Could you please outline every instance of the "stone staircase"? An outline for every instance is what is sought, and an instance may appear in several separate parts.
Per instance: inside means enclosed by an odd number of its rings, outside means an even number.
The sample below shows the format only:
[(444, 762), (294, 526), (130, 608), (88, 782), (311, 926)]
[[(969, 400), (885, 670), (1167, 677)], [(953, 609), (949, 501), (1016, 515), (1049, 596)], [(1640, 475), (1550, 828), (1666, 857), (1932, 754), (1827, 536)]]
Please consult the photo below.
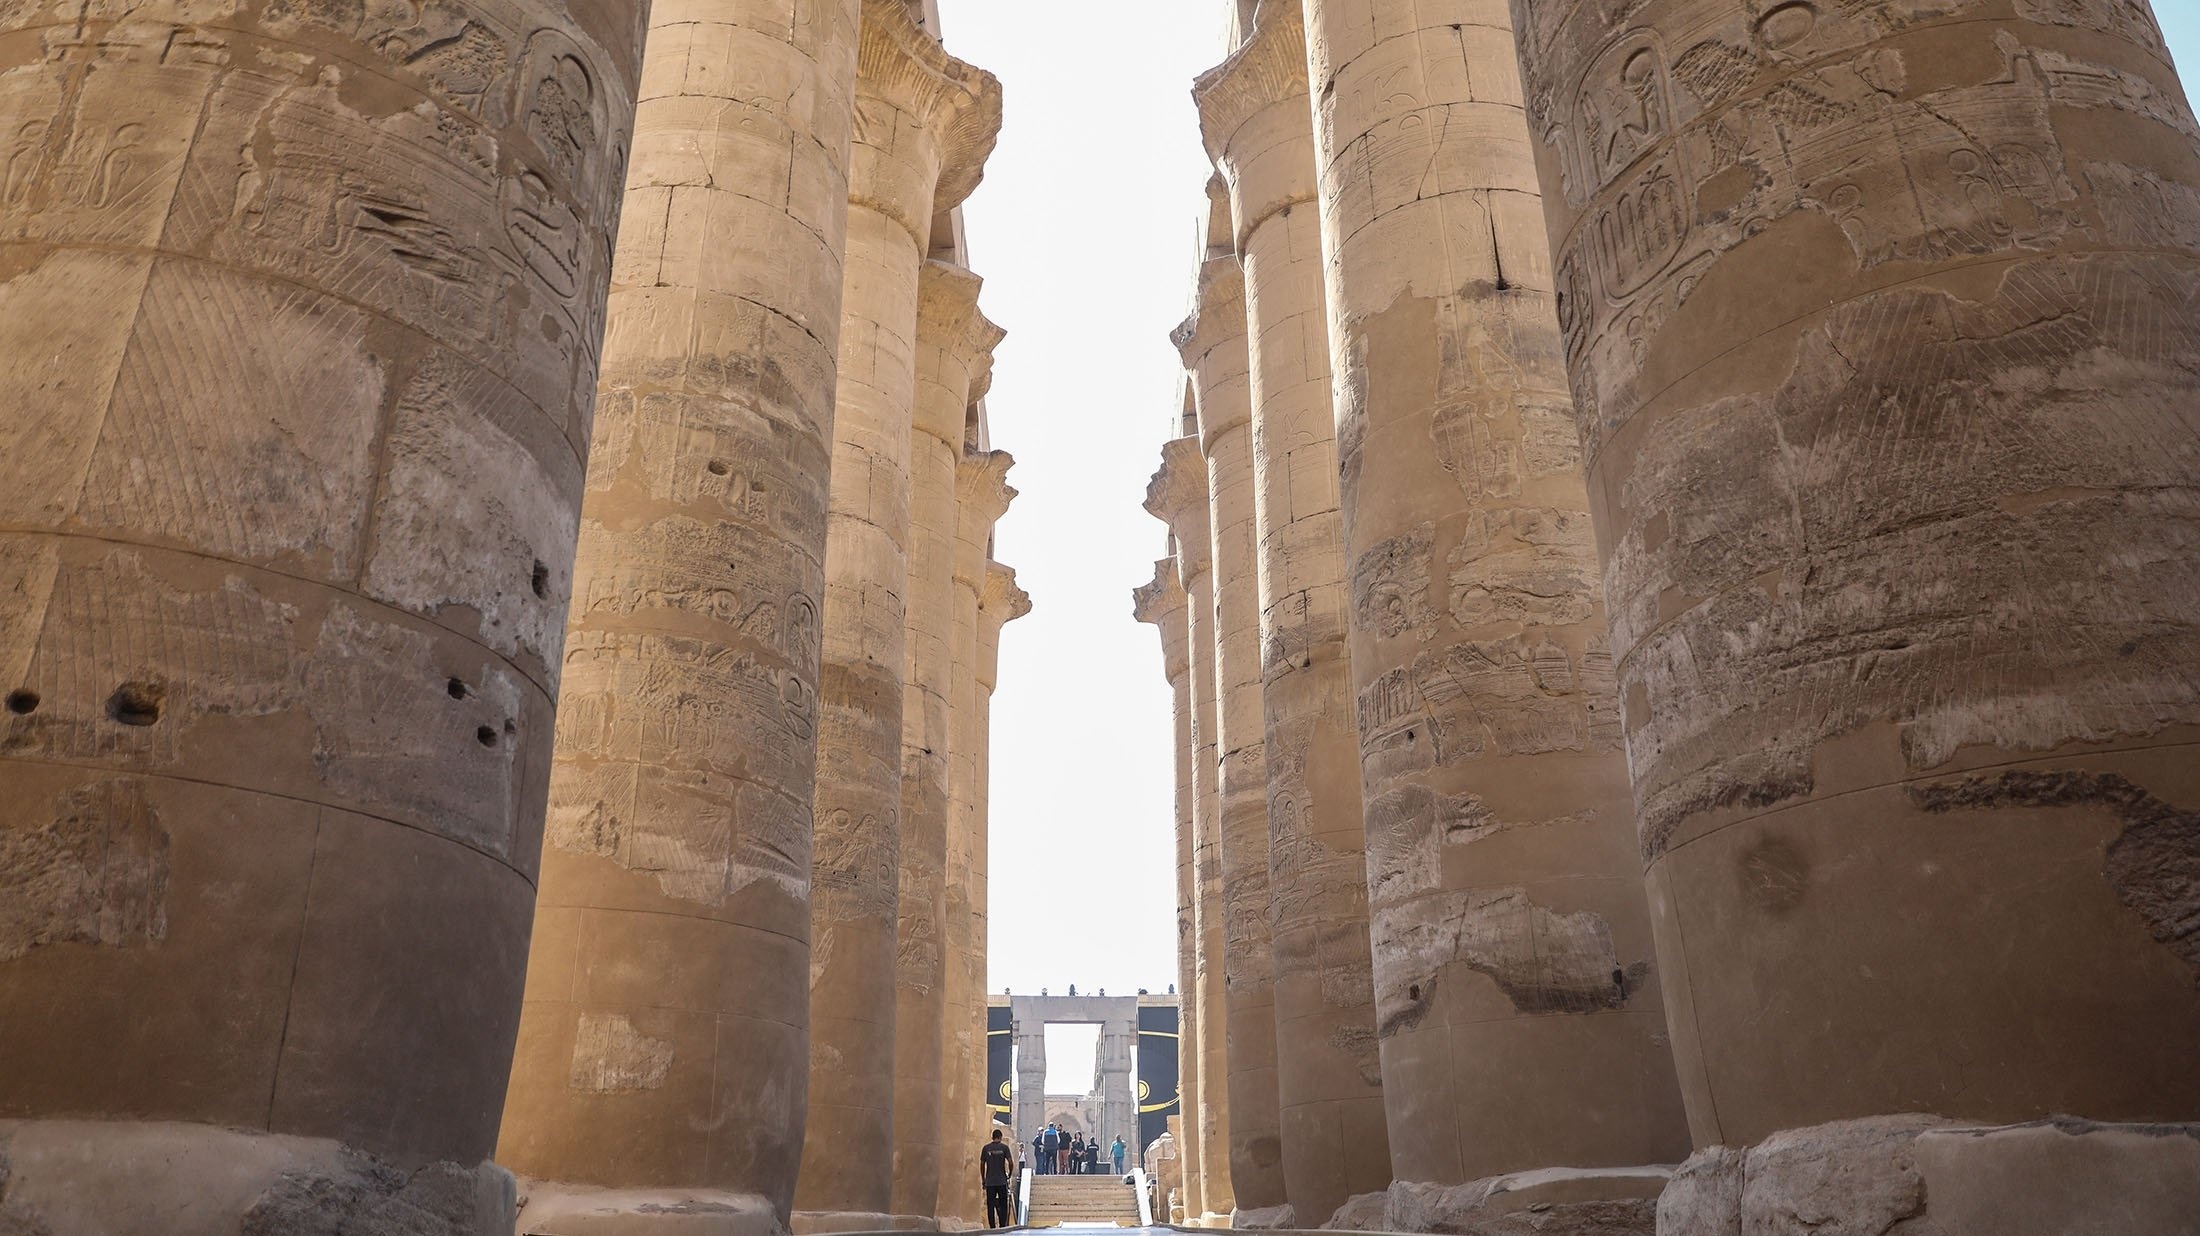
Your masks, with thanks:
[(1032, 1177), (1032, 1192), (1028, 1221), (1031, 1226), (1084, 1225), (1137, 1227), (1140, 1222), (1138, 1197), (1133, 1187), (1114, 1175), (1047, 1175)]

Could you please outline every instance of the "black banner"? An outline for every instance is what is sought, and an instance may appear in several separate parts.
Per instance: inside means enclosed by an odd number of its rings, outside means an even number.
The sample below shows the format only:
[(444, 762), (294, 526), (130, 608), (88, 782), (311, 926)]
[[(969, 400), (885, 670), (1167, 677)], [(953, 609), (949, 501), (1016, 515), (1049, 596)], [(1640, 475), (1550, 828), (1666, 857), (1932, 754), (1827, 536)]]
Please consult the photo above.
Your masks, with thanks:
[(1011, 1125), (1013, 1121), (1011, 1101), (1013, 1081), (1013, 1055), (1012, 1010), (1006, 1006), (988, 1006), (986, 1057), (987, 1065), (987, 1102), (991, 1118), (996, 1124)]
[(1139, 1154), (1165, 1131), (1167, 1118), (1180, 1112), (1179, 1065), (1179, 1008), (1172, 1006), (1141, 1006), (1138, 1011), (1137, 1072), (1137, 1101), (1139, 1116)]

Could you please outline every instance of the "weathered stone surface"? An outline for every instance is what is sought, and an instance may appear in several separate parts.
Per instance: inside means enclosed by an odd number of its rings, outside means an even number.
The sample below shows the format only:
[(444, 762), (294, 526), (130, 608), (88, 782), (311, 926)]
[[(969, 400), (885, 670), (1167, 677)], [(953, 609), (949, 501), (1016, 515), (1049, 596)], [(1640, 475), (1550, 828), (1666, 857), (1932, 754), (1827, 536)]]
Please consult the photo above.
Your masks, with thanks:
[(672, 0), (654, 5), (604, 349), (603, 396), (588, 479), (528, 989), (499, 1149), (543, 1199), (580, 1186), (622, 1189), (629, 1231), (668, 1196), (732, 1196), (752, 1212), (785, 1214), (801, 1135), (806, 1052), (812, 765), (817, 723), (819, 615), (856, 27), (855, 0), (717, 8)]
[(1220, 860), (1220, 809), (1213, 556), (1207, 466), (1196, 435), (1197, 422), (1188, 391), (1183, 423), (1186, 435), (1163, 444), (1161, 468), (1150, 481), (1144, 509), (1168, 525), (1186, 598), (1191, 793), (1193, 982), (1180, 988), (1192, 1010), (1196, 1050), (1186, 1073), (1194, 1101), (1187, 1102), (1188, 1170), (1198, 1173), (1192, 1190), (1203, 1209), (1197, 1219), (1226, 1215), (1234, 1208), (1229, 1141), (1230, 1105), (1223, 964), (1222, 874)]
[(1684, 1163), (1658, 1204), (1658, 1236), (1961, 1236), (1990, 1233), (2001, 1236), (2166, 1236), (2193, 1231), (2200, 1208), (2200, 1128), (2192, 1125), (2113, 1125), (2066, 1119), (2007, 1126), (1981, 1126), (1913, 1113), (1782, 1131), (1746, 1151), (1713, 1146)]
[[(2200, 1106), (2200, 1080), (2183, 1045), (2200, 1039), (2200, 1000), (2187, 941), (2197, 908), (2186, 859), (2200, 772), (2188, 752), (2200, 715), (2200, 581), (2192, 553), (2200, 453), (2189, 431), (2200, 365), (2192, 322), (2200, 248), (2200, 135), (2146, 5), (1975, 1), (1744, 9), (1716, 0), (1649, 0), (1612, 24), (1571, 0), (1517, 0), (1525, 83), (1611, 611), (1612, 642), (1679, 1067), (1696, 1143), (1752, 1144), (1784, 1129), (1910, 1109), (2016, 1121), (2065, 1110), (2118, 1120), (2188, 1119)], [(1792, 1051), (1802, 1040), (1869, 1044), (1869, 1061)]]
[(1605, 1169), (1551, 1168), (1445, 1186), (1400, 1180), (1385, 1192), (1351, 1198), (1324, 1226), (1324, 1230), (1351, 1230), (1460, 1233), (1464, 1236), (1653, 1236), (1660, 1193), (1667, 1185), (1671, 1170), (1661, 1167)]
[[(967, 196), (999, 127), (1001, 98), (994, 78), (948, 55), (901, 2), (864, 0), (849, 197), (849, 225), (826, 566), (818, 771), (816, 947), (811, 968), (813, 1118), (804, 1150), (798, 1206), (806, 1212), (929, 1214), (937, 1201), (937, 1077), (941, 1023), (927, 996), (912, 992), (912, 1025), (899, 1026), (902, 961), (927, 992), (936, 981), (944, 824), (937, 761), (925, 763), (923, 834), (910, 849), (903, 787), (912, 489), (912, 442), (918, 410), (918, 321), (923, 269), (934, 216)], [(902, 871), (912, 861), (923, 895), (902, 911)], [(911, 1042), (907, 1070), (897, 1069), (897, 1043)], [(928, 474), (928, 498), (941, 498), (937, 470)], [(899, 1090), (904, 1073), (913, 1089), (905, 1108)], [(927, 580), (944, 567), (935, 554)]]
[(185, 1124), (59, 1121), (0, 1122), (0, 1232), (12, 1236), (167, 1236), (178, 1233), (230, 1236), (510, 1236), (514, 1220), (514, 1180), (493, 1163), (469, 1167), (442, 1161), (404, 1169), (325, 1139), (287, 1137)]
[(1680, 1159), (1686, 1146), (1632, 830), (1627, 770), (1580, 457), (1567, 433), (1564, 358), (1510, 31), (1501, 5), (1484, 0), (1433, 0), (1403, 9), (1374, 0), (1315, 0), (1306, 7), (1327, 263), (1342, 524), (1350, 594), (1350, 659), (1360, 743), (1377, 1028), (1395, 1177), (1447, 1186), (1550, 1165), (1605, 1167)]
[(1197, 828), (1189, 604), (1177, 558), (1172, 556), (1155, 562), (1153, 580), (1133, 591), (1135, 618), (1158, 627), (1165, 676), (1171, 687), (1175, 774), (1174, 817), (1179, 1044), (1178, 1090), (1181, 1137), (1164, 1134), (1171, 1160), (1168, 1170), (1173, 1175), (1178, 1207), (1185, 1212), (1176, 1221), (1201, 1217), (1199, 1129), (1200, 1124), (1198, 958), (1199, 941), (1195, 904), (1198, 888), (1195, 864)]
[(1354, 730), (1329, 357), (1312, 115), (1308, 97), (1303, 13), (1298, 5), (1266, 4), (1230, 58), (1194, 84), (1209, 152), (1224, 175), (1243, 276), (1250, 394), (1265, 755), (1278, 1118), (1285, 1196), (1298, 1214), (1327, 1216), (1351, 1195), (1387, 1185), (1391, 1176), (1377, 1049), (1357, 734)]
[[(0, 1056), (0, 1111), (10, 1116), (172, 1120), (326, 1138), (389, 1161), (478, 1163), (490, 1155), (517, 1011), (598, 350), (637, 71), (639, 4), (488, 0), (343, 12), (166, 1), (89, 7), (30, 0), (0, 13), (0, 598)], [(32, 1180), (19, 1157), (18, 1200), (32, 1189), (58, 1228), (114, 1200), (63, 1195), (99, 1181), (85, 1172)], [(169, 1233), (234, 1232), (244, 1205), (236, 1197), (179, 1211)], [(167, 1166), (146, 1162), (133, 1186), (174, 1201)]]

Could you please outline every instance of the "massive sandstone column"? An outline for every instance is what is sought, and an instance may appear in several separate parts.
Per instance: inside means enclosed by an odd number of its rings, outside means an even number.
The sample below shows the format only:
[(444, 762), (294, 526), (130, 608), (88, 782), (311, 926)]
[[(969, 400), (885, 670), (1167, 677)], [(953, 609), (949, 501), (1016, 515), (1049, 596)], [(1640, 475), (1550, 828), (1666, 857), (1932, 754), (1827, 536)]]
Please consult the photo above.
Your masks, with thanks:
[(518, 1015), (606, 288), (635, 89), (642, 4), (453, 3), (433, 13), (151, 2), (125, 6), (13, 4), (0, 17), (0, 721), (0, 1229), (123, 1236), (286, 1230), (404, 1208), (454, 1230), (511, 1229), (510, 1181), (491, 1156)]
[(1227, 1219), (1234, 1209), (1229, 1148), (1230, 1106), (1223, 968), (1223, 938), (1217, 750), (1216, 648), (1207, 465), (1195, 433), (1163, 444), (1161, 466), (1150, 482), (1144, 508), (1169, 526), (1185, 591), (1190, 669), (1193, 831), (1195, 972), (1190, 988), (1197, 1003), (1196, 1105), (1187, 1109), (1189, 1139), (1195, 1142), (1202, 1221)]
[(947, 55), (898, 0), (864, 0), (849, 197), (848, 248), (828, 543), (817, 792), (810, 1124), (798, 1201), (805, 1227), (881, 1226), (893, 1200), (896, 1006), (906, 580), (919, 283), (935, 210), (952, 207), (973, 188), (999, 126), (1000, 92), (994, 78)]
[[(994, 527), (1017, 492), (1005, 482), (1014, 459), (1005, 451), (965, 452), (958, 442), (953, 573), (952, 683), (946, 914), (942, 936), (948, 960), (946, 1010), (949, 1031), (943, 1044), (941, 1126), (951, 1140), (941, 1163), (937, 1214), (983, 1221), (982, 1193), (976, 1192), (977, 1151), (990, 1132), (987, 1056), (986, 935), (988, 828), (980, 807), (977, 769), (990, 736), (980, 720), (977, 678), (981, 606)], [(976, 404), (990, 378), (990, 371), (974, 374), (969, 401)]]
[[(928, 1216), (939, 1214), (942, 1146), (950, 1141), (942, 1103), (944, 1054), (949, 1035), (949, 968), (961, 973), (972, 950), (966, 927), (949, 951), (950, 767), (958, 538), (958, 475), (972, 394), (989, 381), (992, 351), (1004, 335), (977, 308), (982, 280), (961, 266), (933, 259), (921, 270), (916, 329), (916, 395), (911, 447), (901, 790), (902, 848), (894, 1080), (895, 1140), (894, 1213)], [(952, 1137), (959, 1164), (963, 1137)]]
[[(973, 728), (977, 736), (973, 774), (973, 800), (980, 834), (976, 841), (982, 853), (989, 818), (990, 736), (991, 702), (998, 681), (999, 643), (1003, 626), (1032, 612), (1032, 598), (1018, 586), (1016, 571), (990, 559), (985, 566), (985, 582), (980, 595), (975, 671), (976, 686)], [(1036, 1027), (1041, 1047), (1035, 1094), (1044, 1090), (1043, 1027)], [(978, 929), (981, 949), (986, 938), (982, 904)], [(1018, 1137), (1020, 1133), (1012, 1130), (1005, 1136)], [(975, 1188), (975, 1176), (966, 1176)], [(1019, 1148), (1019, 1158), (1029, 1153)], [(1021, 1138), (1028, 1145), (1029, 1135)]]
[(1429, 0), (1407, 7), (1369, 0), (1307, 0), (1333, 341), (1343, 526), (1351, 605), (1351, 661), (1361, 738), (1376, 997), (1393, 1166), (1398, 1180), (1455, 1183), (1552, 1164), (1585, 1168), (1675, 1161), (1685, 1143), (1631, 831), (1628, 785), (1574, 425), (1564, 383), (1532, 166), (1504, 10), (1490, 0)]
[(1196, 311), (1172, 336), (1194, 380), (1201, 446), (1207, 459), (1213, 560), (1220, 816), (1219, 822), (1230, 1111), (1229, 1155), (1236, 1208), (1244, 1212), (1265, 1211), (1284, 1203), (1276, 1076), (1276, 1034), (1270, 937), (1268, 799), (1260, 660), (1259, 601), (1250, 398), (1242, 276), (1236, 257), (1226, 252), (1201, 266)]
[(1175, 766), (1175, 825), (1177, 893), (1177, 944), (1179, 1020), (1179, 1105), (1184, 1135), (1177, 1139), (1184, 1215), (1195, 1219), (1200, 1216), (1196, 1124), (1198, 1106), (1196, 923), (1194, 913), (1196, 878), (1194, 870), (1195, 830), (1191, 680), (1187, 598), (1175, 557), (1157, 560), (1152, 581), (1133, 590), (1134, 615), (1138, 621), (1156, 625), (1160, 638), (1165, 676), (1171, 687)]
[[(2145, 4), (1966, 0), (1843, 7), (1653, 0), (1609, 31), (1582, 4), (1520, 3), (1568, 356), (1585, 436), (1652, 899), (1695, 1141), (1752, 1144), (1781, 1129), (1897, 1111), (2019, 1122), (2057, 1112), (2115, 1122), (2200, 1119), (2193, 856), (2200, 847), (2200, 684), (2200, 449), (2192, 431), (2200, 394), (2200, 162), (2195, 125)], [(2070, 1181), (2041, 1163), (2019, 1175), (2062, 1191)]]
[(1243, 45), (1194, 86), (1210, 154), (1227, 179), (1244, 275), (1253, 429), (1263, 700), (1265, 709), (1278, 1095), (1285, 1190), (1299, 1226), (1318, 1226), (1351, 1196), (1385, 1189), (1392, 1175), (1375, 1030), (1357, 732), (1353, 725), (1319, 211), (1302, 10), (1296, 2), (1264, 4)]
[(522, 1231), (593, 1232), (601, 1221), (651, 1226), (664, 1205), (694, 1205), (715, 1213), (724, 1230), (767, 1231), (784, 1222), (802, 1126), (816, 660), (840, 288), (838, 279), (856, 30), (854, 5), (757, 7), (741, 19), (681, 0), (656, 5), (605, 350), (603, 397), (583, 525), (527, 1001), (500, 1148), (515, 1169), (535, 1178)]

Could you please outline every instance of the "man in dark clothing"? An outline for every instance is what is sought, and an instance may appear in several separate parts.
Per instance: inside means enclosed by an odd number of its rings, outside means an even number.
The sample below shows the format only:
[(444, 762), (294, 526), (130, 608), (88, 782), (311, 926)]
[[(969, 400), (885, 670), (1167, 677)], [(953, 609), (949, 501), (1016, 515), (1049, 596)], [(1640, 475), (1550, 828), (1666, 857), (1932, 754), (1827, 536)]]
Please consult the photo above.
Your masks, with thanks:
[(1045, 1165), (1044, 1171), (1049, 1174), (1055, 1174), (1061, 1171), (1060, 1161), (1065, 1142), (1056, 1125), (1050, 1122), (1041, 1135), (1042, 1155)]
[(1014, 1154), (1005, 1142), (1001, 1130), (995, 1129), (989, 1142), (981, 1149), (980, 1158), (981, 1181), (985, 1194), (988, 1228), (1005, 1228), (1011, 1225), (1009, 1183), (1014, 1173)]
[(1043, 1133), (1035, 1136), (1032, 1144), (1033, 1154), (1030, 1161), (1036, 1174), (1043, 1175), (1048, 1174), (1048, 1158), (1043, 1145), (1044, 1140)]

